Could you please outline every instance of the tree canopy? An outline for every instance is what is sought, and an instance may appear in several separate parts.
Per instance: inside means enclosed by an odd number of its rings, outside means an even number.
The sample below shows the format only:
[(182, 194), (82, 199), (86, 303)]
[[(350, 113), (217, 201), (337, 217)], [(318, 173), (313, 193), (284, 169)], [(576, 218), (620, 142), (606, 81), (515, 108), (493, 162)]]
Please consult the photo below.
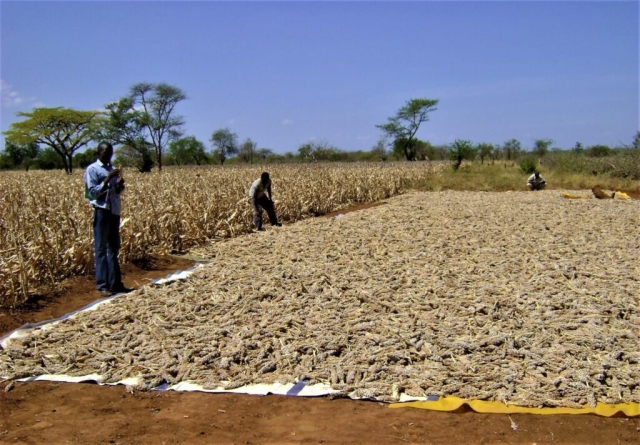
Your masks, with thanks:
[(485, 163), (484, 162), (484, 159), (492, 155), (494, 151), (494, 147), (492, 144), (486, 143), (479, 143), (476, 147), (476, 149), (477, 153), (481, 160), (481, 164)]
[(214, 147), (213, 154), (219, 159), (221, 164), (223, 165), (226, 159), (231, 156), (238, 153), (237, 135), (228, 128), (223, 128), (215, 131), (211, 136), (210, 141)]
[(3, 155), (8, 158), (7, 168), (9, 168), (21, 166), (28, 170), (40, 153), (39, 145), (35, 142), (27, 144), (17, 144), (7, 140), (5, 142), (5, 147)]
[(551, 146), (554, 142), (552, 139), (537, 139), (534, 143), (533, 154), (540, 158), (544, 156), (548, 153)]
[(168, 143), (182, 136), (183, 117), (175, 114), (174, 109), (179, 102), (186, 99), (186, 95), (180, 88), (164, 83), (153, 84), (149, 83), (140, 83), (131, 87), (130, 94), (128, 98), (131, 102), (133, 110), (139, 109), (136, 119), (139, 119), (137, 124), (146, 131), (150, 144), (155, 151), (158, 169), (162, 171), (162, 156)]
[(238, 150), (238, 155), (243, 162), (251, 164), (253, 163), (254, 156), (256, 156), (257, 152), (257, 143), (249, 138), (247, 138), (240, 146)]
[(388, 123), (385, 124), (375, 125), (396, 141), (403, 140), (402, 148), (404, 152), (406, 159), (411, 161), (416, 160), (417, 153), (414, 150), (416, 146), (412, 141), (416, 134), (422, 123), (429, 120), (429, 113), (436, 110), (435, 106), (438, 104), (439, 100), (435, 99), (419, 98), (411, 99), (402, 107), (398, 111), (395, 116), (388, 118)]
[(409, 160), (424, 160), (429, 159), (433, 156), (430, 156), (433, 149), (433, 147), (430, 143), (414, 137), (414, 138), (409, 141), (403, 138), (396, 139), (393, 144), (393, 153), (399, 157), (406, 156), (407, 153), (410, 153), (410, 158), (406, 158)]
[(143, 112), (135, 108), (134, 100), (130, 97), (125, 97), (106, 105), (107, 117), (100, 131), (100, 139), (109, 141), (114, 145), (121, 145), (120, 149), (116, 149), (116, 159), (119, 164), (128, 167), (135, 167), (141, 172), (149, 172), (154, 164), (152, 156), (152, 147), (146, 136)]
[(196, 139), (194, 136), (189, 136), (172, 141), (169, 146), (169, 150), (176, 164), (178, 165), (191, 163), (192, 161), (199, 165), (207, 161), (207, 156), (204, 148), (204, 144)]
[(460, 166), (463, 160), (472, 160), (476, 158), (477, 152), (473, 145), (471, 141), (467, 140), (463, 140), (457, 139), (451, 144), (449, 152), (450, 158), (454, 162), (453, 167), (456, 171)]
[(522, 148), (521, 144), (518, 140), (514, 138), (504, 143), (503, 151), (507, 160), (511, 160), (517, 158), (519, 153)]
[(67, 173), (71, 173), (73, 168), (73, 154), (95, 138), (100, 125), (103, 120), (103, 113), (98, 111), (84, 111), (61, 107), (49, 108), (34, 108), (31, 112), (18, 112), (17, 115), (26, 119), (11, 124), (10, 128), (4, 132), (7, 141), (18, 145), (41, 144), (54, 150), (60, 157), (64, 168)]

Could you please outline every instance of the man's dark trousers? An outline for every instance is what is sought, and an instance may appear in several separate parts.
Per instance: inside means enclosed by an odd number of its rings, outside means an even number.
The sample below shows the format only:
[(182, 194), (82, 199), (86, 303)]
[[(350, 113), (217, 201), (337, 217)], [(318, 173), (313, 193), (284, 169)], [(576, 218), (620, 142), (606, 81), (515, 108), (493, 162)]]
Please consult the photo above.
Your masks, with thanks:
[(252, 199), (253, 209), (253, 221), (255, 226), (258, 230), (262, 228), (262, 207), (266, 210), (271, 225), (277, 225), (278, 221), (275, 212), (273, 202), (265, 196), (260, 197)]
[(118, 261), (118, 253), (121, 245), (119, 229), (120, 223), (120, 216), (112, 214), (109, 210), (95, 208), (94, 213), (94, 222), (93, 226), (95, 249), (95, 263), (96, 283), (98, 290), (115, 290), (122, 286), (121, 277), (121, 273)]

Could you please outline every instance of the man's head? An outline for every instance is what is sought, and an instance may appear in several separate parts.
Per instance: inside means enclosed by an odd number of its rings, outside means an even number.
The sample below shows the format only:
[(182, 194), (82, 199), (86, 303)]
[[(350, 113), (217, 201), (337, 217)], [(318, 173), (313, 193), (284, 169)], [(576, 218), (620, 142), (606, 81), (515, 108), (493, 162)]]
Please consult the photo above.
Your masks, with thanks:
[(540, 176), (539, 172), (535, 171), (534, 174), (534, 176), (537, 180)]
[(268, 184), (270, 181), (270, 177), (268, 172), (263, 172), (261, 175), (261, 182), (264, 184)]
[(99, 160), (104, 164), (109, 164), (113, 155), (113, 146), (109, 142), (103, 141), (98, 145), (97, 150), (97, 155)]

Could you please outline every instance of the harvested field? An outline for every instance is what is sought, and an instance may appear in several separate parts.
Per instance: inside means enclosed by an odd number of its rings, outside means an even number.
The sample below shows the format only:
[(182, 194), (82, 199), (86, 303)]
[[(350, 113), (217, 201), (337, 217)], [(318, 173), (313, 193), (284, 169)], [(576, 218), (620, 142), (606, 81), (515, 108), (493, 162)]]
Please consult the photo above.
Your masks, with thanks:
[(122, 297), (96, 311), (60, 323), (56, 329), (35, 331), (29, 337), (12, 341), (0, 355), (0, 375), (12, 377), (49, 373), (86, 374), (98, 372), (109, 382), (140, 374), (146, 387), (189, 380), (211, 387), (235, 387), (254, 382), (292, 382), (302, 377), (312, 382), (330, 382), (334, 388), (355, 396), (395, 400), (401, 392), (414, 396), (441, 394), (502, 401), (523, 406), (579, 406), (596, 403), (640, 402), (640, 301), (640, 241), (637, 231), (640, 221), (640, 204), (636, 201), (564, 200), (557, 191), (533, 193), (440, 192), (409, 194), (388, 200), (388, 204), (334, 219), (310, 219), (291, 226), (216, 243), (199, 251), (213, 261), (186, 281), (155, 288), (147, 287)]

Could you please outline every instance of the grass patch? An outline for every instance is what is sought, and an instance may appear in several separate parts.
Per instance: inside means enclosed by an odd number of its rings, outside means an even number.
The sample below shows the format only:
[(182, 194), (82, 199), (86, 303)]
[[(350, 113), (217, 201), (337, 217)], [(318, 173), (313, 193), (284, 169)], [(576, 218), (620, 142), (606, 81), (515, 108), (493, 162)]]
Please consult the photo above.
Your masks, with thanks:
[[(522, 172), (519, 165), (515, 162), (497, 162), (482, 165), (478, 163), (472, 163), (461, 166), (457, 171), (450, 168), (442, 169), (417, 187), (423, 190), (434, 191), (448, 190), (469, 191), (527, 191), (526, 183), (529, 175)], [(541, 165), (540, 172), (547, 181), (547, 189), (580, 190), (590, 189), (597, 185), (606, 190), (640, 191), (640, 181), (615, 177), (606, 174), (595, 176), (591, 174), (564, 172), (548, 169)]]

